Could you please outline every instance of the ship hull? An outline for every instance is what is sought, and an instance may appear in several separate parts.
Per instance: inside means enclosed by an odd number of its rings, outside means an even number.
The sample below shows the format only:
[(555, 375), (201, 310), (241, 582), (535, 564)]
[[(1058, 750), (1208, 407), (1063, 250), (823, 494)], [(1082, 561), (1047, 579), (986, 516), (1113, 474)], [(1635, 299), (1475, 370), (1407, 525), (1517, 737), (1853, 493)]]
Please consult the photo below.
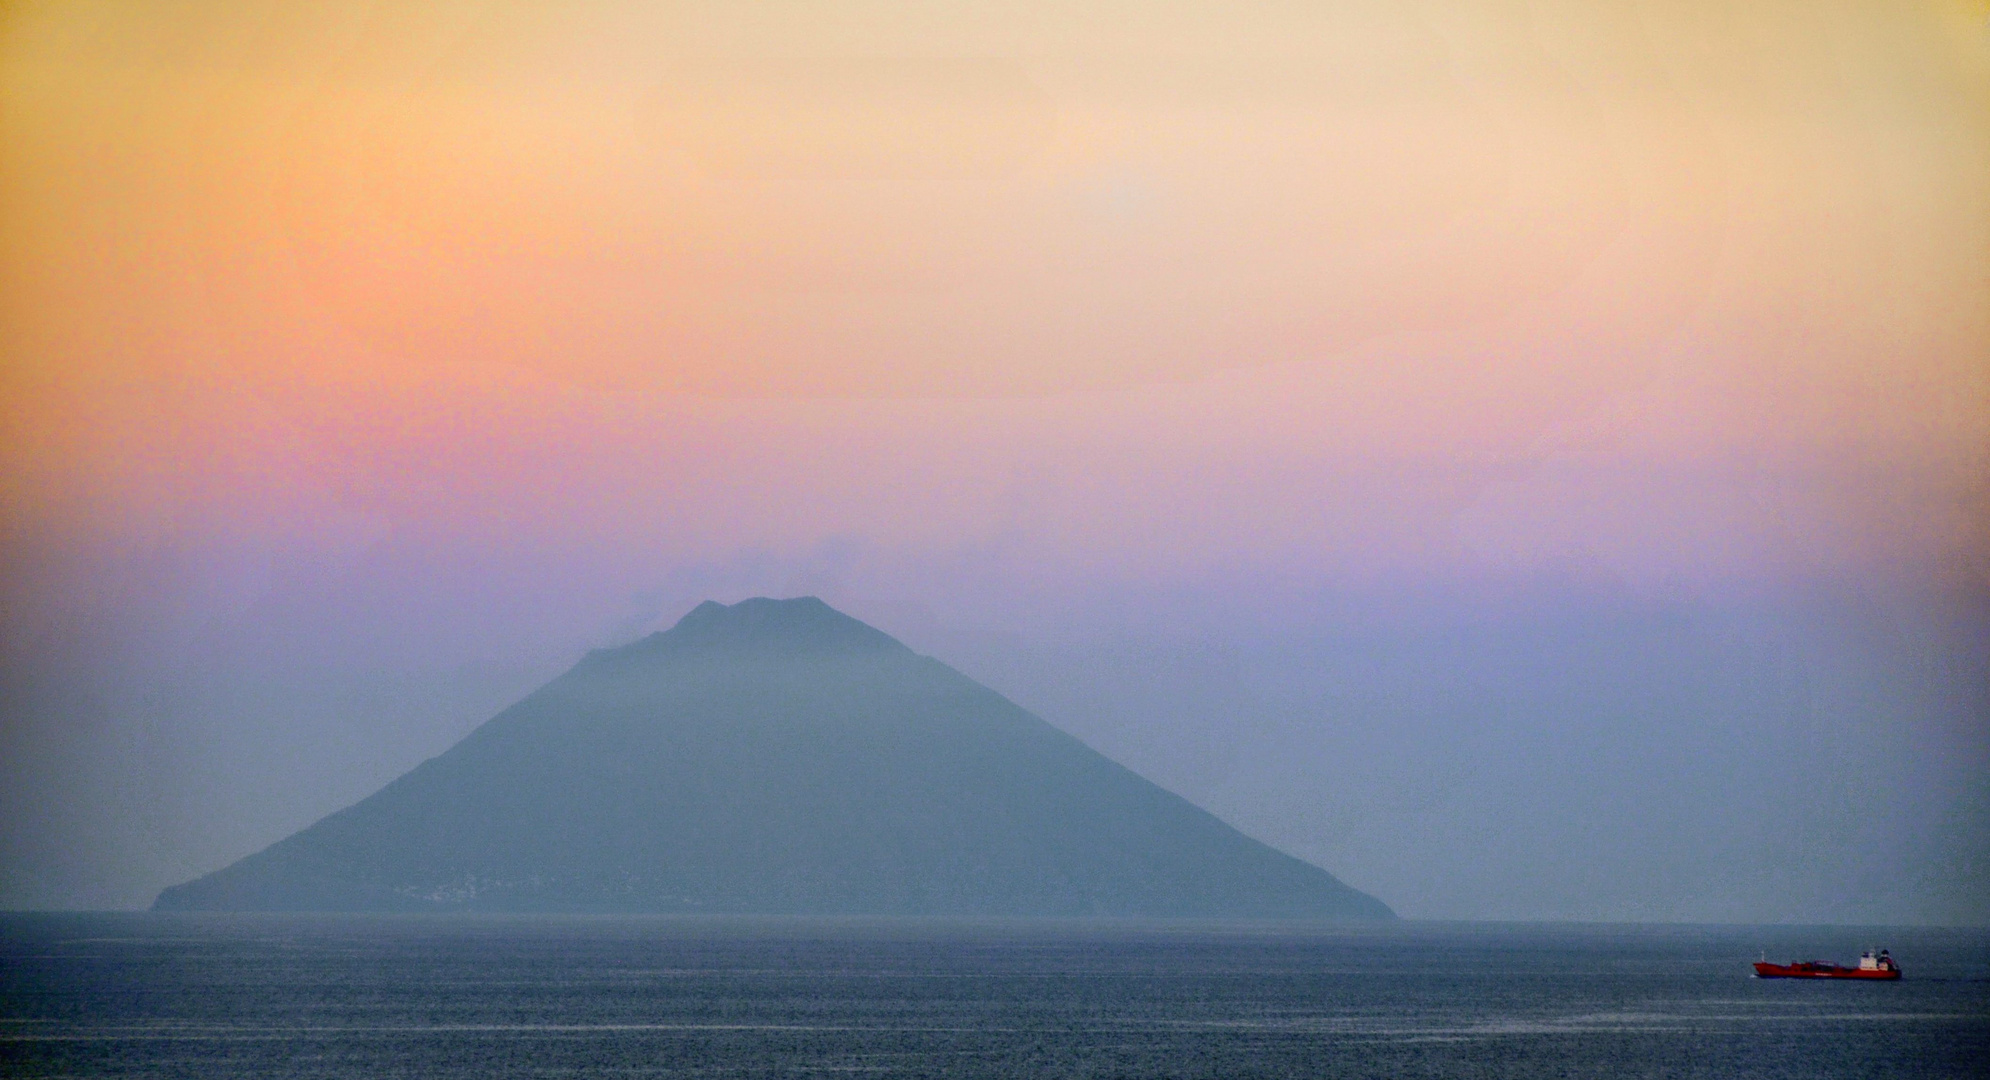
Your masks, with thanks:
[(1899, 980), (1902, 973), (1897, 969), (1871, 969), (1849, 968), (1831, 964), (1804, 962), (1786, 965), (1758, 961), (1754, 965), (1756, 977), (1761, 978), (1851, 979), (1864, 980)]

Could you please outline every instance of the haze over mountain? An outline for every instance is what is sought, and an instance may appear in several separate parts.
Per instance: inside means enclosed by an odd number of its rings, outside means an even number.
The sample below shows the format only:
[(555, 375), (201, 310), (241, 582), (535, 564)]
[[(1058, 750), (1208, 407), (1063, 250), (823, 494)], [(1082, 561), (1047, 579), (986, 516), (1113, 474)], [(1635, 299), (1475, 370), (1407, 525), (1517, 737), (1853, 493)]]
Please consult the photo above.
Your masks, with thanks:
[(601, 650), (374, 795), (224, 869), (161, 893), (157, 910), (486, 910), (1364, 918), (1393, 918), (1390, 908), (1318, 868), (1268, 847), (1108, 759), (969, 678), (813, 598), (701, 604), (670, 629), (619, 649)]

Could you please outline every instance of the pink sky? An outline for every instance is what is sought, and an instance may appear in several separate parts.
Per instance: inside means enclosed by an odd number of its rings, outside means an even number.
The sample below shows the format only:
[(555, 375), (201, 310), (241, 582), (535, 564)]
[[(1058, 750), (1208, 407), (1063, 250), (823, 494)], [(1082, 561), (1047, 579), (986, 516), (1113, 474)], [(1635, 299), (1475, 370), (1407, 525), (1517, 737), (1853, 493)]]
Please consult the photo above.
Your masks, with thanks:
[[(165, 559), (164, 607), (249, 606), (287, 572), (384, 564), (408, 550), (560, 585), (546, 656), (598, 643), (633, 594), (743, 560), (867, 552), (841, 600), (981, 626), (1103, 583), (1188, 591), (1231, 580), (1409, 584), (1568, 576), (1638, 591), (1731, 591), (1880, 577), (1941, 595), (1981, 596), (1990, 577), (1990, 6), (1980, 3), (1015, 4), (974, 8), (880, 4), (212, 3), (18, 5), (0, 20), (0, 502), (14, 649), (117, 618), (129, 567)], [(427, 623), (444, 653), (481, 632), (442, 603)], [(364, 640), (376, 610), (340, 630)]]
[[(801, 5), (764, 19), (728, 6), (299, 6), (284, 13), (211, 5), (30, 9), (13, 16), (8, 39), (8, 476), (15, 528), (81, 513), (93, 529), (172, 530), (239, 501), (265, 521), (273, 498), (378, 520), (518, 521), (643, 544), (662, 517), (704, 522), (673, 544), (794, 548), (833, 534), (926, 548), (1019, 533), (1078, 563), (1102, 546), (1163, 567), (1231, 557), (1523, 562), (1583, 547), (1632, 576), (1887, 557), (1979, 561), (1990, 394), (1990, 98), (1982, 20), (1963, 7), (1871, 5), (1434, 10), (1192, 7), (1121, 16), (1099, 6), (1017, 6), (996, 17)], [(1382, 482), (1406, 499), (1347, 497)]]

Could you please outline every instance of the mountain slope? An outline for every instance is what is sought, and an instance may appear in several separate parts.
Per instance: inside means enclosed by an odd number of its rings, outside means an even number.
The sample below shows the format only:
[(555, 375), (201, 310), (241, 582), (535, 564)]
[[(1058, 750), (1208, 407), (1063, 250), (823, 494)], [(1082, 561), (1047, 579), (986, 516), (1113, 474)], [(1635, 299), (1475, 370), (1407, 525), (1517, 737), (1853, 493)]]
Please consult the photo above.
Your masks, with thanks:
[(234, 865), (161, 893), (154, 910), (484, 910), (1391, 918), (1388, 908), (1320, 870), (1244, 836), (1204, 811), (1126, 770), (972, 680), (814, 599), (700, 605), (673, 628), (621, 649), (600, 651), (379, 792)]

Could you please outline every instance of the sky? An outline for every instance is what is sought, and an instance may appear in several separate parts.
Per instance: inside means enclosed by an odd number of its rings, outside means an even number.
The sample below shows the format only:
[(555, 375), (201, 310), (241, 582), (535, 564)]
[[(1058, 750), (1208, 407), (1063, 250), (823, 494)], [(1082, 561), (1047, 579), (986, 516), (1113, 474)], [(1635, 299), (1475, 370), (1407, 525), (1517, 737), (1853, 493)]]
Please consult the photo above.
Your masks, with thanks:
[(1990, 3), (703, 3), (25, 3), (0, 10), (0, 908), (132, 908), (369, 794), (582, 656), (666, 626), (701, 600), (814, 594), (978, 678), (1132, 768), (1417, 918), (1990, 924)]

